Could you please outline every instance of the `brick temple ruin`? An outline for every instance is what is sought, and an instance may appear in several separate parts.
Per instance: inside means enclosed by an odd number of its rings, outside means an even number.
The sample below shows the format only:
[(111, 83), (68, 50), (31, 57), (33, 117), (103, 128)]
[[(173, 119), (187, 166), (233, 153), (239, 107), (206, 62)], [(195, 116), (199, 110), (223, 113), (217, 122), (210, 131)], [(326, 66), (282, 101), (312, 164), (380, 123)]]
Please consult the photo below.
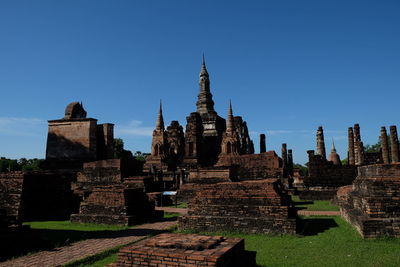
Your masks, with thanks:
[[(348, 127), (348, 163), (343, 166), (337, 153), (333, 141), (332, 144), (332, 149), (328, 159), (326, 155), (324, 137), (322, 125), (318, 128), (316, 138), (317, 148), (316, 152), (313, 150), (307, 151), (309, 158), (308, 168), (309, 172), (308, 176), (304, 178), (304, 189), (300, 195), (301, 199), (318, 200), (329, 200), (335, 197), (339, 187), (352, 184), (357, 175), (357, 167), (374, 164), (379, 164), (388, 161), (386, 154), (387, 149), (383, 149), (379, 152), (365, 152), (363, 143), (361, 139), (360, 128), (359, 124), (355, 124), (354, 127)], [(386, 130), (382, 129), (381, 135), (386, 135)]]
[(291, 150), (283, 152), (281, 159), (274, 151), (266, 151), (265, 135), (261, 136), (260, 154), (254, 154), (254, 145), (250, 137), (246, 121), (240, 116), (233, 116), (233, 104), (229, 103), (227, 119), (221, 118), (214, 109), (214, 103), (210, 89), (210, 80), (203, 56), (199, 82), (199, 92), (196, 104), (198, 110), (187, 117), (186, 132), (178, 121), (173, 120), (169, 126), (165, 129), (162, 106), (160, 102), (158, 115), (152, 137), (151, 154), (146, 160), (143, 171), (151, 173), (161, 171), (165, 174), (172, 171), (177, 172), (203, 168), (201, 169), (227, 168), (233, 166), (238, 166), (238, 178), (242, 180), (284, 177), (292, 173), (293, 161)]
[(230, 105), (228, 117), (228, 121), (219, 116), (214, 109), (214, 103), (210, 89), (210, 82), (204, 59), (203, 57), (199, 83), (200, 88), (196, 105), (198, 111), (190, 113), (187, 118), (186, 131), (184, 132), (182, 127), (178, 121), (172, 121), (170, 126), (165, 129), (163, 114), (161, 103), (152, 139), (151, 154), (147, 159), (144, 167), (146, 171), (151, 171), (155, 169), (165, 171), (178, 169), (176, 167), (187, 168), (207, 167), (214, 166), (219, 160), (219, 155), (224, 154), (245, 155), (254, 153), (254, 146), (248, 132), (247, 123), (239, 116), (233, 116), (232, 111), (232, 106)]
[(214, 109), (214, 104), (211, 93), (209, 76), (203, 56), (199, 84), (199, 92), (197, 102), (197, 111), (192, 113), (187, 117), (186, 132), (178, 121), (174, 121), (165, 129), (162, 106), (161, 102), (152, 138), (151, 155), (147, 158), (143, 169), (149, 173), (160, 173), (165, 178), (171, 173), (180, 175), (178, 194), (179, 200), (189, 201), (189, 214), (180, 219), (180, 228), (201, 231), (214, 231), (233, 230), (254, 233), (292, 234), (296, 232), (296, 212), (291, 208), (286, 189), (291, 186), (293, 173), (293, 157), (292, 150), (287, 148), (286, 144), (282, 144), (282, 153), (280, 158), (274, 151), (266, 151), (265, 135), (260, 135), (261, 145), (259, 154), (255, 154), (253, 143), (249, 136), (247, 124), (240, 116), (234, 116), (231, 101), (228, 106), (227, 119), (220, 117)]
[[(383, 163), (373, 164), (358, 167), (358, 176), (351, 185), (345, 186), (340, 188), (337, 193), (337, 197), (342, 215), (349, 223), (353, 225), (364, 238), (370, 238), (390, 236), (395, 237), (400, 237), (400, 174), (399, 151), (399, 144), (396, 126), (390, 126), (390, 141), (389, 143), (385, 127), (381, 127), (381, 133), (380, 137), (381, 145), (381, 156)], [(355, 156), (354, 162), (361, 163), (366, 158), (362, 156)]]

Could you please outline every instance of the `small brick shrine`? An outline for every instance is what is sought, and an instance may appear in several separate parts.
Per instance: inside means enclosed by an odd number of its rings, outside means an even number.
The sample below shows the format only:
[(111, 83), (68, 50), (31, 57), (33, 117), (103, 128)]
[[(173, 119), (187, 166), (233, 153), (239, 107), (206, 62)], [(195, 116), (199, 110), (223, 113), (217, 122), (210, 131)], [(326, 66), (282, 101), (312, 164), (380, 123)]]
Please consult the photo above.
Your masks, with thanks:
[(198, 191), (196, 195), (189, 204), (188, 209), (188, 214), (178, 218), (179, 222), (179, 229), (183, 230), (188, 229), (199, 231), (238, 231), (248, 233), (279, 234), (296, 234), (296, 211), (289, 204), (287, 196), (282, 190), (282, 185), (278, 179), (264, 180), (220, 183), (211, 185), (204, 185), (201, 191)]
[(142, 188), (130, 189), (126, 188), (123, 184), (118, 185), (103, 186), (95, 187), (89, 197), (82, 202), (80, 206), (79, 214), (71, 214), (71, 222), (82, 223), (112, 224), (115, 225), (126, 225), (126, 226), (145, 221), (149, 221), (162, 218), (163, 212), (154, 210), (154, 202), (150, 202), (147, 195), (144, 193)]
[(384, 164), (363, 166), (358, 168), (358, 176), (355, 180), (352, 185), (339, 188), (337, 195), (342, 216), (351, 224), (355, 227), (360, 234), (365, 238), (373, 238), (383, 236), (387, 236), (400, 237), (400, 164)]
[(245, 267), (250, 267), (255, 266), (255, 260), (256, 252), (248, 251), (244, 250), (244, 239), (236, 238), (225, 238), (221, 236), (208, 236), (192, 234), (179, 234), (165, 233), (139, 242), (120, 250), (118, 254), (118, 260), (114, 263), (108, 265), (109, 267), (124, 266), (192, 266)]

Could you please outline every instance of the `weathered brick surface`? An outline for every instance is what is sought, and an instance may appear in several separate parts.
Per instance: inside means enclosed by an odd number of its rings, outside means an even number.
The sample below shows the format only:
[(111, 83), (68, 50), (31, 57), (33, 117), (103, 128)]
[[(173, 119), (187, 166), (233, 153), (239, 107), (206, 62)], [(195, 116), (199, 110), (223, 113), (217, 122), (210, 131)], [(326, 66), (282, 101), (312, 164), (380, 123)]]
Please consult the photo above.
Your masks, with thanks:
[(244, 240), (237, 238), (225, 238), (221, 236), (208, 236), (191, 234), (189, 235), (167, 233), (169, 234), (161, 234), (150, 239), (141, 241), (133, 245), (121, 249), (118, 254), (118, 261), (107, 266), (112, 267), (123, 266), (205, 266), (232, 267), (236, 266), (247, 267), (255, 266), (255, 252), (244, 251)]
[(71, 214), (71, 222), (86, 223), (111, 224), (120, 225), (131, 225), (135, 223), (153, 220), (162, 217), (162, 212), (154, 210), (154, 202), (150, 202), (146, 194), (144, 193), (142, 188), (130, 189), (126, 188), (123, 184), (117, 185), (95, 187), (89, 197), (82, 202), (80, 207), (79, 214)]
[(237, 168), (236, 168), (232, 166), (230, 167), (223, 168), (201, 169), (195, 169), (190, 171), (189, 173), (188, 182), (191, 183), (209, 184), (211, 183), (226, 182), (233, 181), (237, 180)]
[(189, 205), (188, 215), (179, 218), (179, 229), (193, 229), (199, 231), (238, 231), (251, 233), (280, 234), (294, 234), (296, 231), (296, 215), (294, 210), (289, 207), (286, 196), (280, 189), (280, 184), (277, 179), (268, 179), (270, 180), (220, 183), (212, 185), (204, 185), (192, 200)]
[(377, 237), (386, 235), (400, 237), (400, 164), (381, 164), (377, 165), (370, 165), (357, 168), (359, 173), (352, 186), (341, 187), (337, 194), (338, 201), (341, 209), (342, 216), (353, 225), (354, 225), (363, 237)]
[(331, 162), (324, 159), (319, 155), (314, 155), (313, 152), (309, 151), (309, 173), (307, 177), (305, 177), (303, 183), (305, 188), (300, 195), (300, 199), (317, 200), (328, 200), (334, 197), (339, 187), (351, 184), (357, 175), (357, 168), (352, 165), (335, 165)]
[(270, 178), (283, 177), (283, 172), (282, 161), (274, 151), (269, 151), (264, 153), (258, 154), (232, 155), (229, 154), (220, 156), (218, 162), (215, 166), (224, 166), (228, 167), (234, 165), (239, 166), (237, 175), (240, 180), (259, 179)]

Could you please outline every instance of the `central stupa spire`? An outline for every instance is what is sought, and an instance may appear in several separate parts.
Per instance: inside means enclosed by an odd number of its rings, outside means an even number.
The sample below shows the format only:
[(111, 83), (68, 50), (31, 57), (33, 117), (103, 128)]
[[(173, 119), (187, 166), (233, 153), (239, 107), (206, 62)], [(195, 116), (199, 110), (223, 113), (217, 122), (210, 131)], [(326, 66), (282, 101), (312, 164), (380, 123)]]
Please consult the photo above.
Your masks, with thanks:
[(197, 108), (197, 112), (201, 114), (212, 112), (214, 112), (214, 103), (212, 99), (212, 95), (210, 91), (210, 84), (209, 75), (207, 71), (205, 62), (204, 53), (202, 59), (202, 64), (200, 73), (199, 86), (199, 91), (197, 103), (196, 102)]

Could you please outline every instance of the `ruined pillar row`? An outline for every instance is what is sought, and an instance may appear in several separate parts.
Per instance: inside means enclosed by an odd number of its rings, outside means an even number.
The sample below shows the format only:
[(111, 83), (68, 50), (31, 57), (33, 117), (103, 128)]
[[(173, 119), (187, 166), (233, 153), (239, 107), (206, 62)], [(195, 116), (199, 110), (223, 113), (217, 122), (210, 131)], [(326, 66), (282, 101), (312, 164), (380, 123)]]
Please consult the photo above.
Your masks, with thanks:
[(260, 153), (265, 153), (266, 151), (266, 138), (265, 134), (260, 134)]
[(354, 138), (353, 129), (354, 128), (350, 127), (348, 129), (348, 164), (351, 165), (355, 165), (355, 161), (354, 144)]
[(398, 139), (397, 130), (396, 126), (392, 125), (391, 127), (390, 125), (390, 135), (391, 147), (391, 151), (392, 163), (399, 162), (399, 143)]
[(381, 132), (380, 139), (381, 143), (381, 147), (383, 162), (385, 164), (389, 164), (390, 162), (389, 153), (389, 149), (387, 135), (386, 129), (383, 125), (381, 128), (380, 134)]
[(324, 137), (323, 130), (322, 126), (319, 126), (317, 132), (316, 136), (317, 142), (317, 149), (316, 153), (317, 155), (321, 155), (323, 159), (326, 159), (326, 153), (324, 141)]

